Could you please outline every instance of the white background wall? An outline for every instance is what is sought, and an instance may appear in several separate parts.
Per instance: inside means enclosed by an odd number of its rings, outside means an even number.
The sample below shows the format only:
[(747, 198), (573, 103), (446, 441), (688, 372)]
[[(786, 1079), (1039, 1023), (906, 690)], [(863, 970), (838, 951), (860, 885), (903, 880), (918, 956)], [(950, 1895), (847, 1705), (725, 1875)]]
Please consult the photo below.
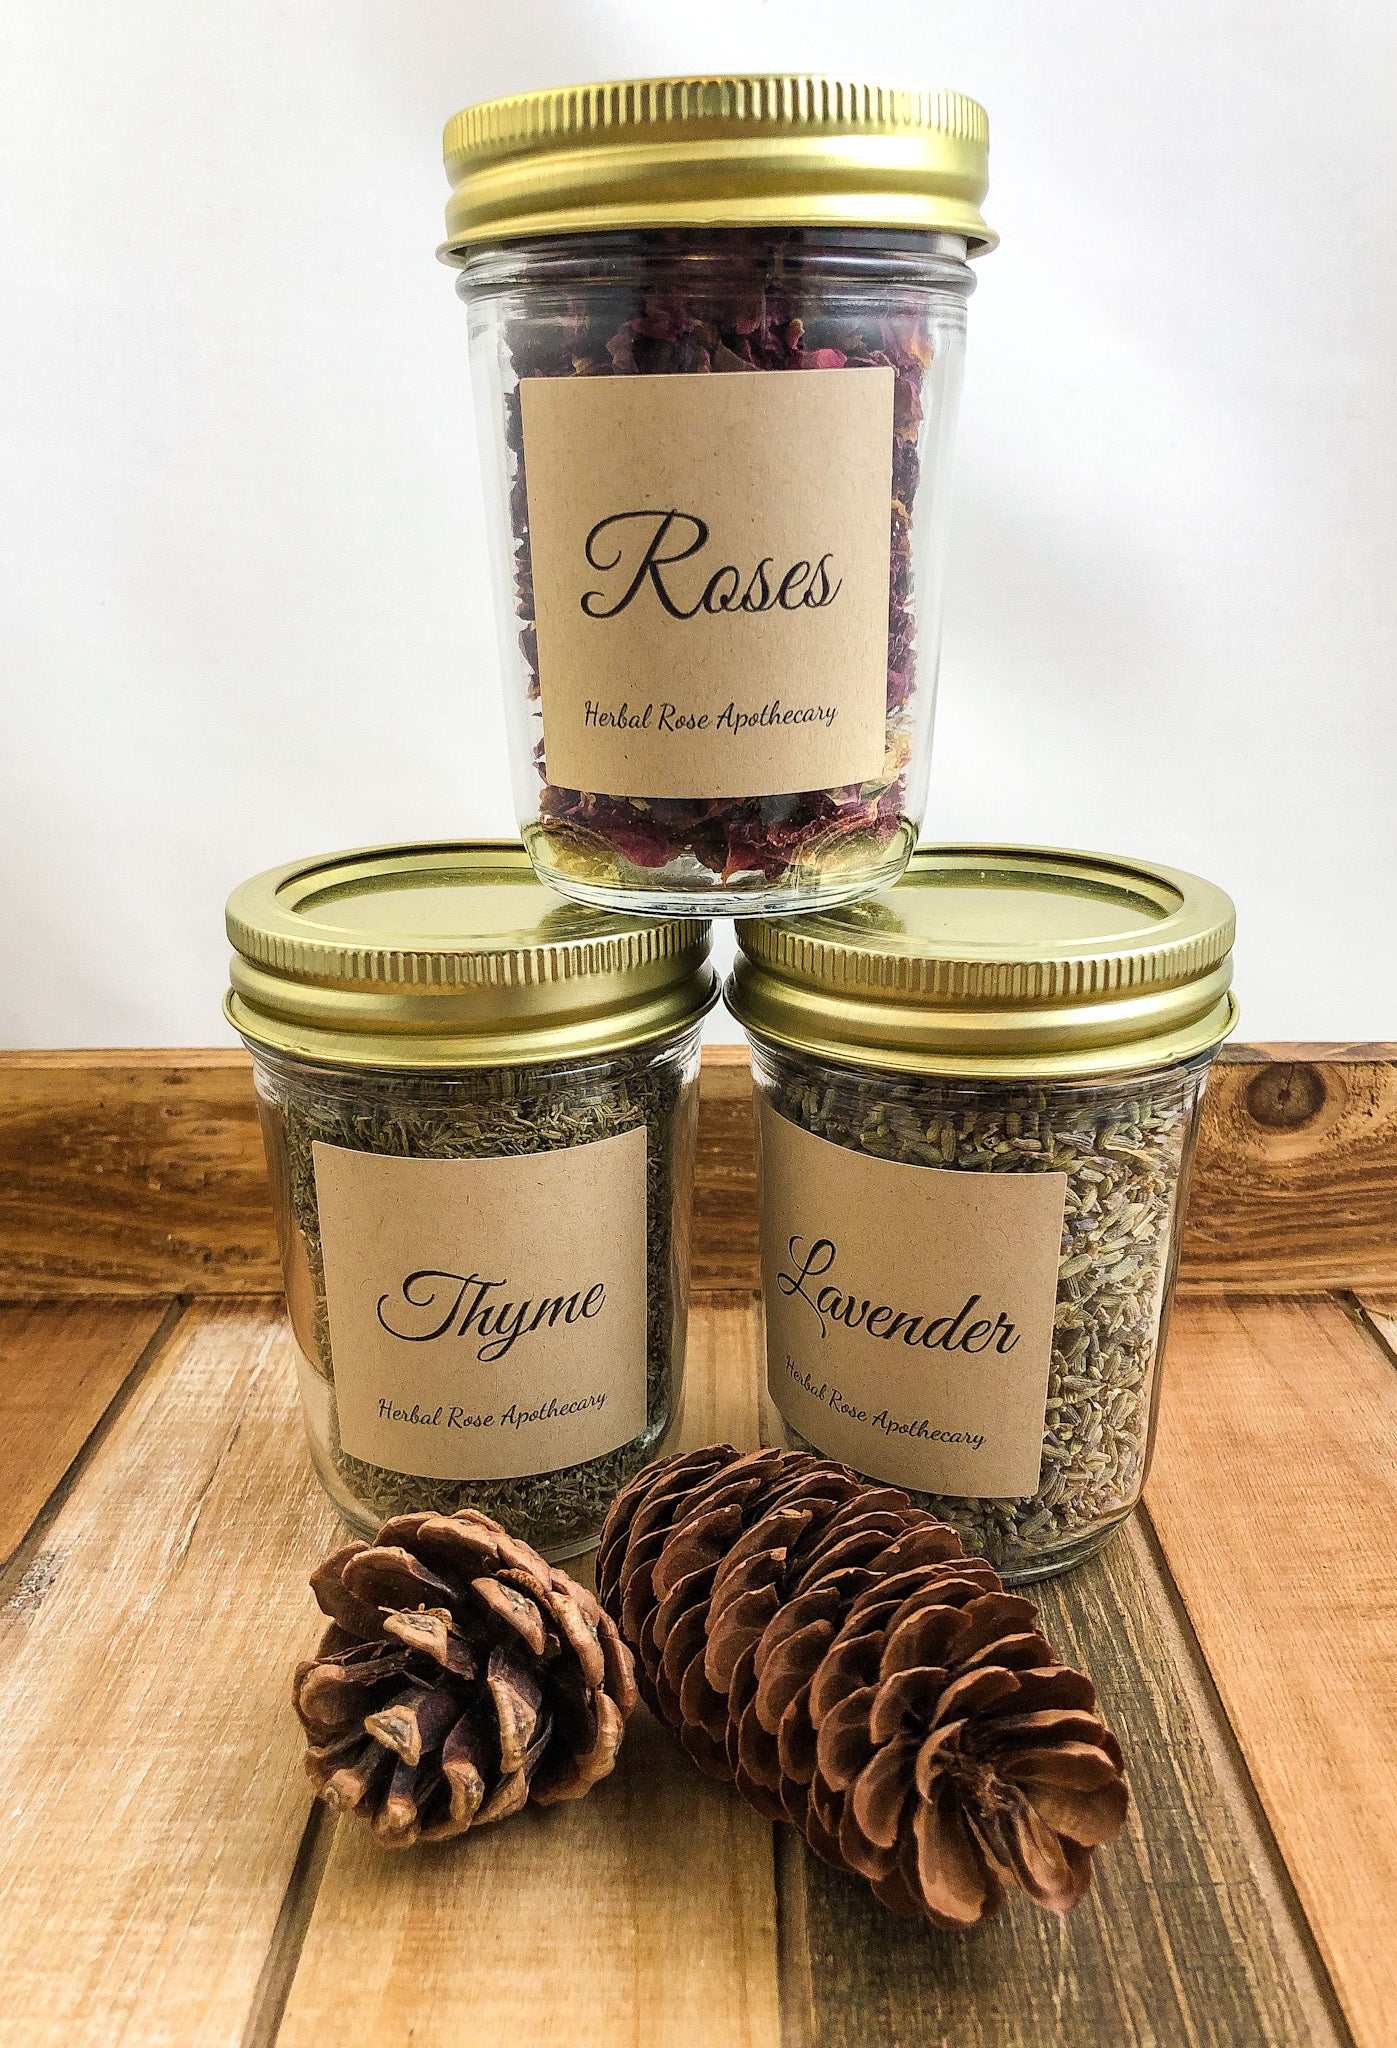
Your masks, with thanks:
[(538, 85), (673, 70), (794, 67), (960, 87), (988, 105), (993, 136), (990, 217), (1003, 235), (973, 304), (930, 832), (1092, 843), (1199, 868), (1235, 893), (1246, 1036), (1397, 1036), (1392, 783), (1397, 652), (1397, 155), (1390, 142), (1397, 14), (1384, 0), (1173, 0), (1169, 6), (969, 0), (711, 0), (691, 9), (638, 0), (14, 0), (0, 15), (0, 1041), (16, 1045), (210, 1042), (222, 1038), (223, 897), (245, 873), (299, 853), (387, 837), (511, 830), (461, 311), (432, 252), (441, 228), (440, 125), (467, 100)]

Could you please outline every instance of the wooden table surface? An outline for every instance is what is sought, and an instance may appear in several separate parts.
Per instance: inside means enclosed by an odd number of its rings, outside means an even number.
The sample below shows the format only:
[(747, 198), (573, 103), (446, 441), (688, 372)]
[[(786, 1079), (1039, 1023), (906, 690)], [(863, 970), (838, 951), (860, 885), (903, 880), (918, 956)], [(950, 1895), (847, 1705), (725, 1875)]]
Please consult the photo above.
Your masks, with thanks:
[[(1098, 1856), (1094, 1892), (1065, 1923), (1012, 1898), (1000, 1919), (968, 1939), (906, 1925), (694, 1769), (640, 1709), (615, 1774), (587, 1800), (398, 1856), (310, 1801), (288, 1698), (290, 1668), (318, 1635), (305, 1575), (339, 1530), (310, 1473), (295, 1404), (292, 1343), (269, 1271), (245, 1068), (236, 1055), (18, 1055), (0, 1065), (0, 1495), (0, 1719), (9, 1752), (7, 1817), (0, 1840), (0, 2042), (63, 2044), (500, 2048), (615, 2043), (631, 2048), (923, 2048), (1148, 2048), (1397, 2042), (1397, 1069), (1391, 1049), (1307, 1048), (1222, 1069), (1200, 1167), (1189, 1275), (1176, 1312), (1148, 1507), (1099, 1558), (1037, 1591), (1050, 1639), (1092, 1674), (1126, 1750), (1134, 1801), (1127, 1834)], [(750, 1166), (736, 1118), (746, 1085), (723, 1060), (709, 1068), (685, 1438), (760, 1441), (760, 1312), (751, 1282)]]

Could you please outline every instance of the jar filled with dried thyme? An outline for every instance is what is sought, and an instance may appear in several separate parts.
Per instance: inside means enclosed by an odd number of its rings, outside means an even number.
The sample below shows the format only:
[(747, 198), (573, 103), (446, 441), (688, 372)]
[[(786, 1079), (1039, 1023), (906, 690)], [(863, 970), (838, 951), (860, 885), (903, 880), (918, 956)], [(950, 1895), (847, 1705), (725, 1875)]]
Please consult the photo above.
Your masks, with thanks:
[(634, 920), (570, 904), (537, 881), (521, 845), (467, 842), (376, 849), (298, 862), (257, 877), (233, 893), (226, 918), (234, 952), (227, 1015), (252, 1051), (311, 1456), (322, 1482), (349, 1525), (370, 1537), (391, 1513), (478, 1507), (554, 1558), (591, 1545), (617, 1488), (656, 1452), (679, 1409), (686, 1333), (688, 1228), (701, 1019), (717, 996), (704, 923)]
[(1094, 1551), (1137, 1504), (1148, 1468), (1191, 1153), (1208, 1064), (1236, 1021), (1230, 985), (1233, 906), (1220, 889), (1178, 870), (1099, 855), (1013, 847), (954, 846), (919, 850), (899, 883), (862, 903), (792, 923), (744, 921), (728, 1002), (751, 1034), (757, 1095), (769, 1387), (789, 1437), (914, 1492), (1014, 1583), (1056, 1573)]

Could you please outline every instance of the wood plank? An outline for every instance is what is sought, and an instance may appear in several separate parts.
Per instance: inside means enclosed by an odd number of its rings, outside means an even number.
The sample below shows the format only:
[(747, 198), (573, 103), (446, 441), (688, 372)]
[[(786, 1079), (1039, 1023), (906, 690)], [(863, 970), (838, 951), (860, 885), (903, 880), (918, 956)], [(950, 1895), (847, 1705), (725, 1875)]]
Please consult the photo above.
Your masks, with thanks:
[(0, 1563), (9, 1558), (170, 1312), (167, 1302), (104, 1302), (74, 1301), (31, 1306), (0, 1306)]
[(1397, 1999), (1397, 1761), (1392, 1738), (1397, 1711), (1397, 1370), (1369, 1331), (1333, 1301), (1184, 1302), (1176, 1313), (1165, 1385), (1159, 1447), (1147, 1494), (1159, 1535), (1231, 1721), (1358, 2043), (1369, 2048), (1390, 2044)]
[(289, 1668), (309, 1629), (305, 1573), (337, 1525), (310, 1473), (295, 1405), (290, 1337), (274, 1303), (240, 1303), (190, 1309), (118, 1412), (66, 1498), (20, 1551), (0, 1592), (0, 1713), (6, 1732), (10, 1795), (0, 1847), (0, 2031), (8, 2048), (108, 2048), (116, 2041), (184, 2048), (235, 2048), (242, 2036), (309, 1811), (287, 1691)]
[(1180, 1284), (1196, 1289), (1293, 1293), (1397, 1286), (1397, 1064), (1392, 1047), (1324, 1048), (1324, 1059), (1300, 1057), (1315, 1047), (1238, 1048), (1215, 1067), (1205, 1099), (1191, 1201), (1181, 1258)]
[(875, 2040), (931, 2048), (1293, 2048), (1347, 2041), (1275, 1853), (1262, 1828), (1191, 1642), (1178, 1620), (1147, 1527), (1131, 1526), (1103, 1553), (1065, 1578), (1033, 1589), (1050, 1638), (1064, 1657), (1090, 1671), (1126, 1751), (1134, 1805), (1127, 1834), (1097, 1857), (1094, 1890), (1071, 1917), (1054, 1921), (1017, 1896), (973, 1938), (947, 1935), (890, 1919), (860, 1882), (827, 1869), (800, 1847), (783, 1859), (793, 1900), (782, 1905), (803, 1929), (809, 1962), (787, 1984), (794, 2038), (813, 2048), (863, 2048)]
[[(281, 1284), (247, 1056), (240, 1051), (0, 1054), (0, 1299), (112, 1293), (274, 1292)], [(1202, 1125), (1181, 1279), (1185, 1287), (1289, 1292), (1397, 1288), (1397, 1047), (1282, 1046), (1231, 1048), (1213, 1075)], [(705, 1051), (697, 1158), (692, 1267), (696, 1287), (752, 1290), (759, 1278), (754, 1157), (746, 1048), (722, 1045)]]
[[(770, 1827), (727, 1791), (698, 1776), (669, 1736), (638, 1709), (615, 1774), (583, 1802), (525, 1816), (436, 1851), (394, 1857), (358, 1826), (340, 1822), (277, 2040), (278, 2048), (358, 2048), (448, 2042), (455, 2048), (496, 2048), (501, 2041), (541, 2048), (622, 2042), (669, 2048), (779, 2048), (774, 1879)], [(756, 1309), (752, 1301), (698, 1304), (691, 1335), (684, 1438), (755, 1444)]]
[(747, 1047), (743, 1045), (705, 1047), (701, 1083), (701, 1102), (695, 1168), (692, 1274), (695, 1288), (759, 1290), (761, 1282), (751, 1070)]
[(248, 1056), (239, 1050), (7, 1054), (0, 1058), (0, 1297), (27, 1298), (78, 1294), (276, 1292), (281, 1281)]

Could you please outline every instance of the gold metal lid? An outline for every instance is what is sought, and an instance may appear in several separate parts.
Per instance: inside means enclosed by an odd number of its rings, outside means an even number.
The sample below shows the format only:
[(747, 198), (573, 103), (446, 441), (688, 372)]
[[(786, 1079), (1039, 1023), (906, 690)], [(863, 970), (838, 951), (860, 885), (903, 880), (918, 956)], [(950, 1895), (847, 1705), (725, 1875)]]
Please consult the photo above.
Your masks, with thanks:
[(988, 121), (977, 102), (952, 92), (897, 89), (815, 76), (669, 77), (593, 84), (518, 95), (465, 108), (447, 123), (442, 146), (451, 189), (442, 259), (460, 264), (475, 245), (521, 237), (642, 228), (779, 226), (884, 227), (943, 232), (964, 238), (970, 255), (990, 250), (998, 241), (978, 211), (988, 189)]
[(522, 845), (477, 840), (371, 848), (298, 861), (259, 875), (235, 890), (227, 905), (227, 932), (235, 950), (224, 1014), (245, 1039), (260, 1047), (338, 1066), (433, 1069), (528, 1064), (612, 1052), (670, 1035), (699, 1019), (718, 997), (706, 923), (694, 920), (640, 920), (578, 906), (538, 882)]
[(900, 1070), (993, 1077), (1081, 1078), (1177, 1063), (1215, 1046), (1235, 1028), (1236, 1008), (1230, 988), (1235, 909), (1220, 888), (1178, 869), (1086, 852), (1009, 846), (950, 845), (918, 849), (900, 881), (863, 902), (793, 921), (739, 920), (739, 957), (726, 994), (733, 1013), (759, 1039), (844, 1062)]

